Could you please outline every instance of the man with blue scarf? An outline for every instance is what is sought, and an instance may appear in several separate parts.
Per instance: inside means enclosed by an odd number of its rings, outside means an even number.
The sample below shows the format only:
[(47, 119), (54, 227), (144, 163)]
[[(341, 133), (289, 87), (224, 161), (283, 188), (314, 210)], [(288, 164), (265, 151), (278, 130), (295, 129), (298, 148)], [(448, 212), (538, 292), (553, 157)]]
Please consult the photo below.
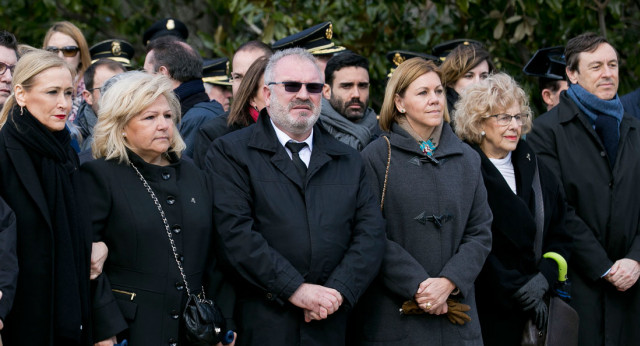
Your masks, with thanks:
[(571, 304), (580, 314), (579, 345), (640, 345), (640, 289), (636, 281), (640, 273), (640, 186), (636, 178), (640, 169), (640, 120), (625, 113), (617, 93), (619, 57), (615, 48), (604, 38), (592, 33), (585, 33), (569, 40), (565, 49), (566, 73), (570, 82), (569, 89), (561, 94), (559, 105), (536, 119), (527, 140), (543, 162), (552, 169), (562, 183), (571, 210), (567, 218), (567, 228), (574, 237), (574, 247), (569, 266), (569, 276), (573, 284)]

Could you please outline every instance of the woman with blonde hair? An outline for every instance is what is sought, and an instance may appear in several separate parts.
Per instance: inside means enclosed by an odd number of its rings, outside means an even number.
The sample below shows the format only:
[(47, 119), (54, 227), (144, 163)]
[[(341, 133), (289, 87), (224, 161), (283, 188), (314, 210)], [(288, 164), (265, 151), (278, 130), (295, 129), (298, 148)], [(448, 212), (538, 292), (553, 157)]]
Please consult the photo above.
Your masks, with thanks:
[[(104, 272), (98, 279), (98, 287), (111, 287), (111, 298), (97, 303), (102, 309), (95, 311), (94, 338), (101, 345), (111, 345), (126, 338), (132, 345), (189, 344), (185, 338), (184, 329), (180, 324), (188, 294), (202, 294), (202, 287), (206, 288), (206, 296), (211, 297), (222, 285), (213, 250), (212, 194), (204, 175), (192, 162), (180, 159), (185, 146), (176, 125), (180, 117), (180, 105), (170, 80), (166, 77), (136, 71), (123, 74), (103, 95), (94, 134), (92, 149), (95, 160), (83, 164), (81, 171), (87, 195), (94, 239), (104, 241), (109, 249)], [(222, 307), (231, 302), (224, 299), (215, 299)], [(225, 310), (230, 317), (230, 308)]]
[(446, 88), (447, 106), (453, 122), (455, 122), (455, 104), (465, 88), (470, 85), (477, 83), (486, 78), (495, 71), (495, 67), (491, 59), (490, 53), (479, 43), (471, 42), (468, 44), (460, 44), (449, 53), (440, 67), (442, 74), (443, 83)]
[(539, 161), (522, 136), (531, 130), (532, 116), (527, 95), (513, 78), (500, 72), (467, 89), (456, 105), (457, 112), (456, 133), (476, 150), (481, 158), (482, 174), (488, 195), (488, 201), (494, 216), (492, 226), (493, 246), (476, 284), (478, 308), (484, 342), (489, 345), (520, 345), (526, 321), (531, 319), (543, 330), (547, 319), (547, 307), (545, 300), (558, 277), (558, 266), (554, 260), (540, 257), (547, 252), (556, 252), (568, 260), (572, 240), (564, 225), (566, 207), (558, 182), (551, 171)]
[[(491, 213), (486, 202), (486, 193), (480, 172), (480, 162), (477, 154), (454, 135), (448, 123), (444, 121), (446, 110), (444, 91), (439, 71), (433, 62), (414, 57), (402, 63), (388, 82), (380, 115), (380, 126), (387, 134), (368, 145), (362, 152), (373, 188), (381, 202), (382, 213), (386, 220), (387, 244), (380, 274), (360, 300), (356, 308), (351, 333), (354, 344), (365, 345), (381, 344), (390, 345), (483, 345), (475, 304), (474, 282), (490, 249), (491, 243), (490, 229)], [(405, 314), (398, 314), (402, 306), (414, 309), (404, 309)]]
[(73, 96), (73, 103), (71, 112), (68, 121), (73, 122), (82, 99), (82, 92), (85, 88), (83, 76), (85, 71), (91, 64), (91, 59), (88, 45), (84, 36), (78, 27), (72, 23), (67, 21), (55, 22), (47, 32), (43, 41), (43, 49), (55, 53), (66, 61), (74, 72), (76, 76), (74, 80), (75, 88)]
[(78, 158), (70, 144), (71, 139), (65, 124), (71, 105), (74, 73), (64, 61), (52, 53), (40, 50), (32, 50), (21, 57), (16, 66), (13, 78), (13, 94), (7, 99), (1, 115), (0, 146), (0, 195), (14, 211), (17, 219), (17, 238), (15, 247), (19, 271), (14, 293), (3, 290), (2, 304), (13, 300), (13, 306), (7, 315), (0, 315), (4, 325), (2, 336), (6, 345), (92, 345), (90, 316), (89, 271), (91, 248), (90, 224), (80, 199), (81, 189)]

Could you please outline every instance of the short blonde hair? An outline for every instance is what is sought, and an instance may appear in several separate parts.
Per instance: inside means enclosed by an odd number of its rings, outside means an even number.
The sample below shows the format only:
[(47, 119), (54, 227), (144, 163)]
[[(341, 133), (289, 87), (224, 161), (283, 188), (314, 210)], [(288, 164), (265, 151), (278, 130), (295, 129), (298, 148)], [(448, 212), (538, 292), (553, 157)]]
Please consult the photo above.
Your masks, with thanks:
[(527, 95), (524, 91), (512, 77), (504, 73), (497, 73), (478, 83), (468, 86), (460, 97), (456, 105), (455, 132), (462, 139), (475, 144), (479, 144), (482, 140), (482, 123), (488, 116), (498, 114), (505, 111), (517, 102), (520, 106), (520, 113), (527, 115), (522, 127), (522, 134), (526, 134), (531, 130), (532, 122), (532, 113)]
[[(436, 73), (441, 80), (441, 74), (434, 62), (419, 58), (412, 58), (402, 63), (394, 72), (387, 84), (383, 104), (380, 113), (380, 128), (385, 131), (390, 131), (392, 123), (399, 117), (405, 117), (405, 115), (399, 112), (395, 105), (395, 96), (398, 95), (402, 97), (410, 84), (423, 75), (432, 72)], [(448, 122), (449, 117), (445, 102), (443, 106), (444, 110), (444, 120)]]
[(180, 119), (180, 104), (173, 91), (172, 83), (167, 77), (156, 74), (149, 74), (137, 71), (131, 71), (121, 75), (119, 80), (112, 85), (101, 97), (97, 123), (94, 129), (94, 141), (92, 145), (92, 153), (95, 158), (116, 159), (127, 164), (131, 163), (126, 150), (129, 147), (122, 134), (127, 123), (134, 117), (138, 115), (155, 102), (159, 96), (163, 96), (167, 99), (171, 112), (171, 117), (173, 121), (173, 136), (170, 140), (170, 146), (169, 151), (176, 153), (179, 157), (186, 146), (180, 135), (176, 125)]
[(0, 115), (0, 128), (5, 124), (8, 119), (11, 109), (17, 105), (13, 91), (16, 85), (21, 85), (24, 90), (29, 91), (34, 85), (36, 81), (36, 77), (45, 71), (51, 68), (63, 68), (69, 70), (71, 74), (72, 82), (75, 74), (64, 60), (55, 54), (50, 52), (38, 49), (33, 49), (26, 52), (18, 61), (13, 74), (12, 85), (12, 92), (5, 102), (4, 106)]
[(72, 38), (78, 45), (80, 57), (80, 62), (77, 69), (76, 74), (82, 76), (84, 72), (91, 64), (91, 58), (88, 45), (86, 40), (80, 29), (72, 23), (67, 21), (61, 21), (53, 24), (46, 34), (43, 43), (43, 48), (45, 50), (51, 37), (54, 33), (59, 32)]

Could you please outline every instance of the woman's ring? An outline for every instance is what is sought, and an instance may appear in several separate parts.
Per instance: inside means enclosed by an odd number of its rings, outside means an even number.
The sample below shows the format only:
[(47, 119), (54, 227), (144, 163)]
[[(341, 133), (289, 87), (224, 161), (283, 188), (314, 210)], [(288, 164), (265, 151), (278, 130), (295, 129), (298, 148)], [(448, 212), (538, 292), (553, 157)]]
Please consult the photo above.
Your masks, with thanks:
[(433, 305), (429, 302), (427, 303), (426, 304), (426, 309), (429, 310), (432, 306)]

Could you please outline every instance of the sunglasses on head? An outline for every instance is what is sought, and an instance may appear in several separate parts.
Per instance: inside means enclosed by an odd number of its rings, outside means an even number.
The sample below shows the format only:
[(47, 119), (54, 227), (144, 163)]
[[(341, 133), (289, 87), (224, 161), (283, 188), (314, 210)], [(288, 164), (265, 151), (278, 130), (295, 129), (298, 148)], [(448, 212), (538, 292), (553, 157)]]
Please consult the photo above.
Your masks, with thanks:
[(0, 62), (0, 75), (2, 75), (8, 70), (10, 71), (12, 75), (14, 74), (15, 66), (17, 65), (10, 65)]
[(304, 84), (308, 93), (317, 94), (322, 92), (324, 84), (322, 83), (304, 83), (298, 82), (287, 81), (283, 82), (271, 82), (267, 85), (282, 84), (286, 92), (295, 93), (299, 92)]
[(65, 57), (72, 57), (76, 56), (79, 51), (79, 47), (75, 46), (69, 46), (61, 47), (50, 46), (46, 47), (47, 52), (48, 51), (57, 54), (61, 51)]

